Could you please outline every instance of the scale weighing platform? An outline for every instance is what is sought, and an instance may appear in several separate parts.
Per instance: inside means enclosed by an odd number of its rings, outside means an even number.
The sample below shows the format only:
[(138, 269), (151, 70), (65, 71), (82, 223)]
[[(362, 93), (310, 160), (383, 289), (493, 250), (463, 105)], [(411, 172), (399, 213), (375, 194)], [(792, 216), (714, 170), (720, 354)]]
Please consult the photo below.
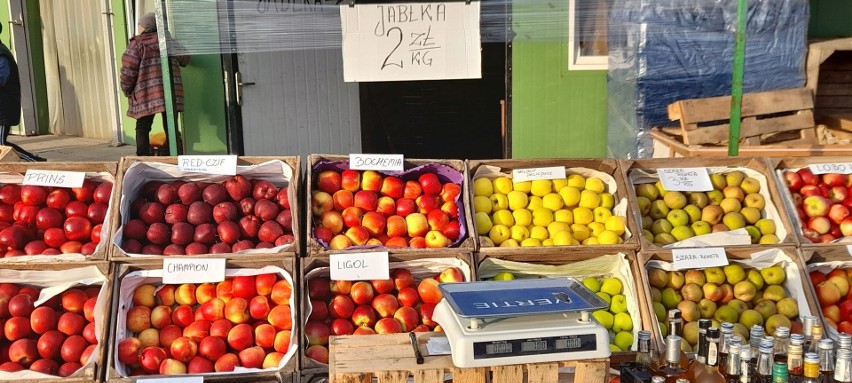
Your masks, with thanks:
[(542, 278), (505, 281), (488, 281), (439, 284), (444, 297), (434, 309), (433, 319), (441, 325), (449, 341), (454, 365), (461, 368), (602, 358), (607, 358), (611, 355), (608, 331), (590, 315), (595, 310), (608, 308), (608, 304), (576, 280), (565, 278)]

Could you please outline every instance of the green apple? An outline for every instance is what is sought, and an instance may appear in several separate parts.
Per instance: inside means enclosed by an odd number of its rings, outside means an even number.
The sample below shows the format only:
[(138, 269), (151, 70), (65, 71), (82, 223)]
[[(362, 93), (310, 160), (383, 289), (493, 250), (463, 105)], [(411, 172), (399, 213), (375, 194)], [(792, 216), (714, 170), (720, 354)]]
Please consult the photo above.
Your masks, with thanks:
[(729, 172), (725, 175), (726, 181), (728, 187), (733, 186), (738, 187), (746, 177), (742, 171), (737, 170)]
[(596, 295), (606, 302), (607, 306), (611, 304), (611, 297), (609, 294), (602, 292), (597, 292)]
[(667, 312), (665, 308), (662, 303), (658, 302), (653, 302), (652, 304), (655, 316), (657, 317), (658, 321), (663, 322), (666, 318), (666, 314)]
[(494, 243), (499, 246), (501, 244), (505, 241), (511, 238), (511, 233), (509, 227), (502, 225), (494, 225), (489, 232), (489, 237)]
[(684, 300), (678, 304), (677, 308), (681, 311), (683, 320), (688, 322), (697, 321), (702, 316), (697, 305), (694, 301)]
[(752, 193), (747, 195), (744, 199), (744, 203), (746, 207), (752, 207), (761, 210), (765, 208), (765, 200), (764, 196), (758, 193)]
[(724, 305), (717, 308), (714, 314), (713, 318), (720, 322), (730, 322), (732, 323), (736, 322), (739, 315), (736, 309), (726, 305)]
[(723, 270), (725, 274), (727, 283), (734, 285), (746, 279), (747, 275), (745, 271), (741, 265), (737, 263), (733, 263), (726, 266), (724, 266)]
[(756, 222), (755, 225), (760, 231), (762, 235), (775, 234), (776, 230), (775, 222), (773, 220), (764, 218), (766, 219), (761, 219)]
[(727, 185), (726, 179), (724, 175), (716, 173), (710, 175), (711, 184), (712, 184), (715, 190), (720, 190), (724, 189)]
[(670, 234), (678, 241), (682, 241), (695, 236), (695, 234), (690, 226), (685, 225), (683, 226), (677, 226), (673, 228)]
[(761, 215), (760, 211), (756, 208), (750, 207), (744, 207), (740, 210), (740, 214), (742, 214), (748, 224), (754, 224), (761, 219)]
[(674, 226), (671, 222), (666, 219), (658, 219), (652, 224), (651, 228), (651, 232), (656, 235), (663, 233), (670, 233)]
[(649, 184), (641, 184), (636, 186), (636, 195), (646, 198), (650, 201), (656, 200), (659, 196), (659, 192), (657, 188), (652, 184), (648, 183)]
[(784, 270), (780, 265), (776, 265), (760, 270), (760, 273), (764, 280), (766, 284), (773, 285), (779, 285), (783, 283), (786, 278), (786, 275)]
[(638, 198), (637, 196), (637, 204), (639, 208), (641, 216), (642, 215), (646, 215), (649, 213), (651, 205), (651, 200), (643, 196), (639, 196)]
[(684, 286), (685, 280), (685, 275), (680, 271), (674, 270), (676, 271), (669, 271), (669, 275), (667, 287), (679, 290)]
[(784, 288), (780, 285), (768, 285), (763, 292), (763, 298), (777, 302), (778, 302), (789, 295)]
[(748, 194), (758, 193), (760, 190), (760, 184), (758, 180), (751, 177), (747, 177), (741, 182), (740, 186), (745, 193)]
[(478, 234), (482, 235), (486, 235), (491, 231), (493, 224), (490, 217), (488, 213), (482, 212), (478, 212), (474, 214), (474, 218)]
[(747, 303), (741, 300), (737, 299), (733, 299), (727, 303), (728, 306), (733, 307), (736, 309), (739, 314), (740, 314), (749, 308)]
[(703, 210), (695, 205), (690, 204), (690, 205), (685, 206), (683, 209), (687, 214), (689, 217), (689, 222), (692, 223), (697, 222), (701, 220), (702, 211)]
[(756, 303), (753, 309), (761, 314), (765, 320), (773, 315), (777, 314), (776, 303), (767, 299), (763, 299)]
[(758, 312), (752, 309), (743, 312), (740, 316), (738, 322), (750, 330), (754, 325), (758, 325), (762, 326), (764, 323), (764, 319), (762, 315)]
[(707, 283), (712, 283), (720, 285), (725, 283), (725, 275), (723, 270), (719, 267), (711, 267), (704, 270)]
[(661, 293), (661, 302), (666, 309), (669, 310), (676, 308), (677, 306), (683, 299), (679, 293), (674, 288), (666, 287)]
[(618, 313), (614, 315), (614, 318), (612, 330), (616, 333), (624, 331), (631, 331), (633, 328), (633, 323), (632, 319), (630, 315), (626, 313)]
[(623, 290), (623, 286), (621, 281), (617, 278), (611, 277), (607, 277), (602, 280), (601, 284), (600, 291), (608, 294), (611, 296), (613, 296), (621, 294)]
[(626, 313), (628, 310), (626, 296), (619, 294), (612, 296), (612, 300), (610, 306), (610, 311), (616, 314), (619, 313)]
[(656, 244), (663, 245), (663, 246), (677, 242), (676, 238), (669, 233), (660, 233), (654, 236), (654, 241), (652, 241)]
[(747, 279), (753, 283), (757, 290), (762, 290), (764, 286), (765, 283), (763, 277), (760, 272), (757, 271), (751, 268), (748, 272)]
[(592, 313), (592, 316), (604, 327), (608, 330), (611, 330), (613, 326), (614, 318), (613, 314), (612, 314), (606, 310), (597, 310)]
[(753, 244), (757, 244), (762, 236), (760, 232), (756, 227), (752, 225), (745, 226), (746, 230), (750, 236), (751, 242)]
[(711, 227), (709, 223), (705, 221), (696, 221), (698, 222), (694, 222), (691, 226), (696, 236), (702, 235), (709, 234), (712, 232)]
[(697, 306), (700, 313), (700, 317), (704, 319), (709, 319), (714, 318), (715, 312), (717, 311), (717, 307), (716, 303), (709, 299), (703, 298), (698, 302)]
[(690, 218), (688, 214), (684, 210), (680, 209), (672, 209), (667, 215), (666, 219), (671, 223), (673, 227), (680, 226), (685, 226), (689, 224)]
[(766, 319), (765, 323), (766, 331), (767, 333), (774, 334), (777, 328), (782, 327), (790, 328), (791, 324), (791, 320), (785, 316), (781, 314), (776, 314)]
[(498, 280), (502, 281), (507, 280), (514, 280), (515, 278), (513, 274), (509, 272), (498, 272), (493, 278), (493, 280)]
[(730, 230), (734, 230), (739, 229), (745, 227), (746, 222), (743, 216), (738, 212), (728, 212), (723, 218), (723, 222), (726, 227)]
[(660, 219), (664, 219), (669, 214), (670, 209), (663, 200), (654, 200), (651, 204), (649, 211), (649, 216), (655, 220)]
[(711, 205), (719, 205), (724, 198), (725, 198), (724, 195), (721, 190), (714, 190), (707, 192), (707, 194), (710, 206)]
[(785, 297), (776, 303), (776, 307), (778, 314), (781, 314), (792, 320), (798, 316), (798, 304), (795, 298), (789, 297)]
[(665, 288), (668, 283), (668, 273), (664, 270), (657, 268), (648, 268), (647, 272), (649, 283), (652, 287), (657, 289), (661, 289)]
[(687, 200), (686, 196), (682, 193), (677, 191), (669, 191), (663, 195), (663, 200), (667, 206), (671, 209), (681, 209), (687, 205)]
[(587, 288), (593, 292), (596, 293), (600, 291), (601, 284), (600, 281), (599, 282), (597, 278), (590, 277), (588, 277), (583, 279), (582, 284)]
[(709, 204), (709, 199), (706, 193), (702, 192), (689, 192), (688, 195), (688, 200), (689, 204), (693, 205), (701, 209)]
[[(614, 340), (615, 344), (621, 349), (625, 351), (630, 351), (633, 344), (633, 333), (629, 331), (622, 331), (617, 333)], [(631, 327), (632, 330), (632, 324)]]

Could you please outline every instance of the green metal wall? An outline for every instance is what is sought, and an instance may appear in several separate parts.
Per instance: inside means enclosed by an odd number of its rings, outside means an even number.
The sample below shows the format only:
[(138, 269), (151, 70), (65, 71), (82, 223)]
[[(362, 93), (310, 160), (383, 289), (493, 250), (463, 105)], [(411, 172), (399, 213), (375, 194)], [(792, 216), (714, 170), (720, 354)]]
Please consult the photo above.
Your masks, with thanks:
[(553, 33), (538, 33), (529, 16), (545, 12), (565, 13), (568, 7), (568, 0), (537, 0), (525, 2), (524, 7), (514, 6), (513, 27), (517, 35), (513, 41), (512, 52), (512, 107), (511, 134), (513, 158), (570, 157), (606, 157), (607, 122), (606, 113), (606, 71), (569, 71), (567, 63), (567, 19), (559, 32), (563, 38), (547, 40), (536, 35), (553, 36)]
[[(185, 110), (182, 116), (185, 148), (186, 154), (223, 154), (227, 152), (226, 126), (224, 87), (221, 58), (219, 55), (197, 55), (192, 57), (189, 66), (182, 68), (182, 76), (185, 92)], [(116, 64), (120, 70), (121, 64), (121, 57), (126, 49), (129, 38), (127, 34), (124, 0), (112, 0), (113, 10), (116, 14), (114, 21)], [(126, 116), (127, 97), (120, 97), (123, 124), (124, 142), (135, 146), (135, 119)], [(217, 21), (211, 20), (209, 33), (216, 34), (213, 38), (218, 39)], [(159, 117), (154, 120), (153, 133), (162, 131), (162, 123)], [(205, 4), (216, 4), (207, 2)]]
[(813, 38), (823, 38), (846, 37), (852, 36), (852, 21), (849, 20), (852, 15), (852, 1), (846, 0), (810, 0), (810, 11), (811, 17), (809, 25), (809, 36)]
[[(49, 133), (47, 95), (44, 72), (44, 58), (38, 0), (26, 0), (26, 4), (28, 11), (28, 18), (25, 24), (27, 27), (30, 38), (32, 62), (35, 85), (35, 91), (36, 103), (35, 108), (39, 126), (38, 130), (40, 135)], [(0, 22), (3, 26), (3, 31), (0, 35), (0, 41), (8, 47), (14, 52), (14, 47), (11, 43), (10, 26), (10, 6), (8, 0), (0, 0)], [(13, 133), (21, 132), (25, 131), (21, 126), (16, 129), (13, 128)]]

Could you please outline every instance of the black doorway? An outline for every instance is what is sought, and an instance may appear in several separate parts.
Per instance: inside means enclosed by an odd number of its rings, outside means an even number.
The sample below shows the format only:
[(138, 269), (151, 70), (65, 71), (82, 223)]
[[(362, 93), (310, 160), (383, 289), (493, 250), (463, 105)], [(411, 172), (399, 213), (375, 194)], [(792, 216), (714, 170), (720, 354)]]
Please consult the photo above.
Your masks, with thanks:
[(402, 154), (411, 158), (458, 159), (484, 159), (503, 158), (501, 100), (506, 100), (506, 43), (482, 43), (482, 79), (470, 80), (414, 81), (360, 83), (360, 99), (362, 146), (364, 153), (381, 153)]

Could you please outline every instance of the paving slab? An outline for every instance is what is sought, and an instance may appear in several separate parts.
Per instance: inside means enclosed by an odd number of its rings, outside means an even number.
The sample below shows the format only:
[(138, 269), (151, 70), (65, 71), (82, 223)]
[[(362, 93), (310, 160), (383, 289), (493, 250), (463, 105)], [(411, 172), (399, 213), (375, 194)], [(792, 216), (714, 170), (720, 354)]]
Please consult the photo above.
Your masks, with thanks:
[(121, 157), (135, 155), (135, 145), (111, 146), (111, 139), (96, 139), (71, 136), (41, 135), (39, 136), (10, 136), (8, 141), (16, 144), (33, 153), (48, 159), (49, 162), (55, 162), (70, 161), (74, 162), (97, 161), (118, 161)]

